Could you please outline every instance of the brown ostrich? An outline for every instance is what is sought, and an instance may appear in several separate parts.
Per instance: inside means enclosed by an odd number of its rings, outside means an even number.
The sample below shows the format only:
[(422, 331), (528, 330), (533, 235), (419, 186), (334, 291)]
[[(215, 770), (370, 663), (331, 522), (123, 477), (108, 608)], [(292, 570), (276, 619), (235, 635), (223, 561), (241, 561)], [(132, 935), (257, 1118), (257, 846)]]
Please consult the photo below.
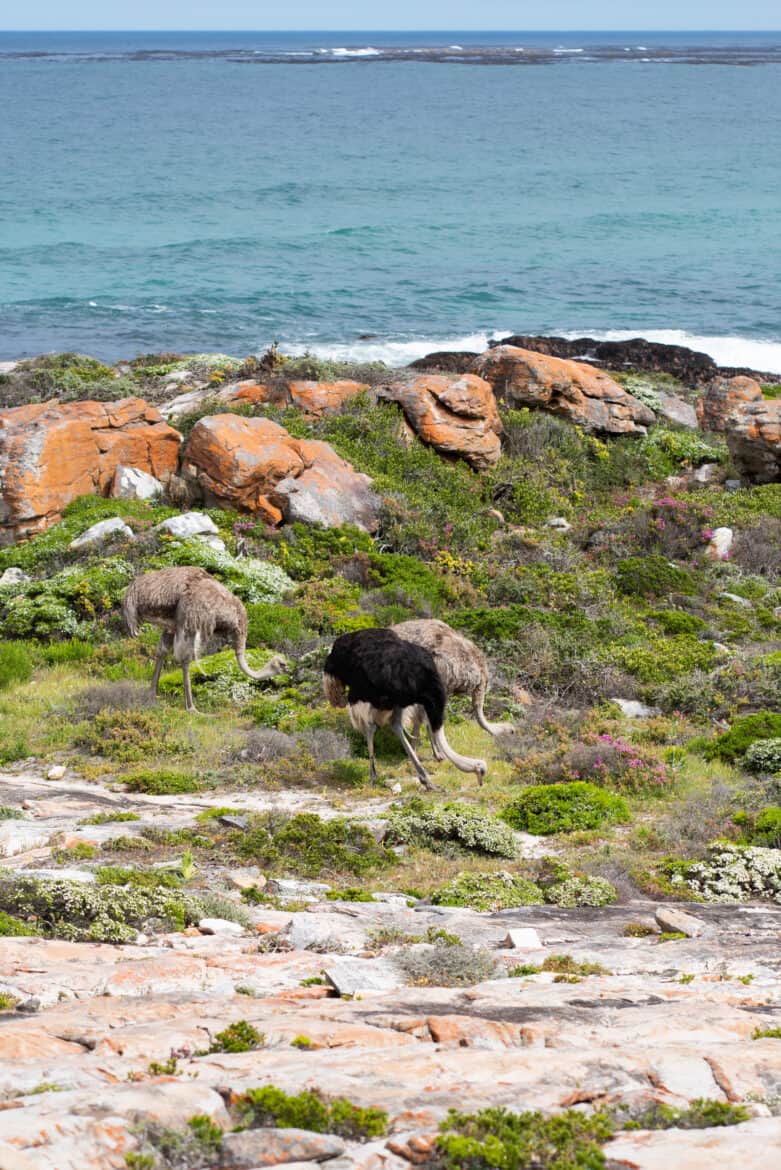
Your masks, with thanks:
[[(401, 638), (425, 648), (432, 654), (448, 698), (462, 694), (470, 697), (475, 718), (480, 727), (493, 736), (513, 731), (510, 724), (491, 723), (485, 717), (484, 704), (489, 678), (488, 664), (484, 654), (473, 642), (438, 619), (415, 619), (399, 623), (390, 628)], [(424, 720), (424, 711), (418, 706), (411, 710), (411, 736), (414, 746), (418, 745), (420, 727)], [(432, 740), (432, 748), (437, 759), (442, 758), (437, 746)]]
[(282, 672), (287, 664), (283, 656), (276, 656), (259, 671), (253, 671), (246, 662), (247, 615), (243, 602), (201, 567), (183, 566), (148, 572), (136, 578), (125, 593), (122, 605), (123, 614), (129, 633), (138, 637), (141, 624), (146, 621), (161, 628), (151, 689), (156, 694), (164, 661), (171, 649), (182, 670), (186, 710), (197, 713), (193, 700), (189, 669), (191, 664), (213, 639), (233, 646), (239, 667), (246, 676), (255, 681), (265, 681)]

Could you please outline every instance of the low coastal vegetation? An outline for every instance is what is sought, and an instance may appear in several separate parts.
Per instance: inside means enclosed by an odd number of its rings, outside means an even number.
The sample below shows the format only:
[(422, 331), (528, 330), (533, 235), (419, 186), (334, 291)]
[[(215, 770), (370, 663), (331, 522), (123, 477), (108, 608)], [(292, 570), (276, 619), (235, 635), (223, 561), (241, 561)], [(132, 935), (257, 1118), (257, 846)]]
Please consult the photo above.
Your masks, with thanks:
[[(353, 379), (370, 388), (387, 381), (387, 369), (285, 357), (275, 351), (244, 361), (221, 355), (148, 355), (115, 369), (74, 353), (31, 359), (3, 378), (1, 404), (141, 395), (158, 404), (187, 381), (209, 388), (196, 417), (233, 410), (281, 422), (294, 438), (322, 440), (372, 478), (381, 503), (377, 533), (294, 523), (275, 529), (246, 513), (208, 507), (222, 549), (198, 538), (174, 538), (156, 527), (181, 510), (172, 499), (128, 500), (85, 496), (65, 506), (61, 521), (23, 543), (0, 549), (0, 570), (17, 569), (0, 587), (0, 761), (5, 768), (65, 761), (78, 775), (111, 783), (129, 799), (218, 797), (221, 790), (328, 792), (341, 813), (325, 820), (313, 812), (249, 814), (241, 827), (213, 816), (167, 837), (132, 824), (136, 806), (85, 818), (83, 829), (129, 821), (91, 853), (60, 847), (57, 861), (102, 872), (91, 891), (3, 881), (3, 912), (46, 933), (123, 937), (153, 918), (183, 925), (192, 919), (189, 894), (139, 876), (188, 853), (196, 876), (226, 858), (269, 875), (322, 879), (347, 892), (359, 879), (410, 890), (437, 903), (485, 909), (526, 904), (603, 905), (629, 894), (711, 899), (749, 890), (776, 897), (774, 857), (781, 841), (781, 626), (781, 484), (724, 490), (732, 471), (722, 436), (680, 428), (660, 417), (647, 434), (601, 438), (548, 413), (502, 406), (503, 448), (497, 464), (481, 473), (405, 436), (398, 406), (356, 393), (335, 414), (304, 415), (275, 392), (294, 379)], [(509, 729), (491, 742), (469, 719), (465, 699), (449, 703), (448, 732), (459, 752), (489, 757), (488, 781), (479, 793), (448, 765), (436, 768), (442, 796), (402, 795), (383, 815), (381, 832), (350, 809), (385, 792), (369, 784), (364, 740), (321, 697), (320, 668), (334, 635), (429, 615), (441, 618), (479, 643), (491, 662), (490, 717)], [(287, 673), (259, 686), (241, 674), (231, 651), (203, 652), (192, 673), (196, 704), (217, 719), (189, 718), (181, 708), (181, 673), (164, 672), (156, 704), (147, 693), (157, 635), (147, 626), (136, 641), (126, 637), (118, 605), (129, 582), (138, 572), (173, 565), (202, 565), (244, 600), (249, 617), (249, 665), (262, 666), (273, 651), (286, 654)], [(691, 401), (696, 393), (663, 374), (619, 372), (616, 379), (654, 411), (669, 392)], [(71, 546), (92, 523), (118, 516), (134, 533), (110, 548)], [(389, 782), (412, 783), (394, 736), (383, 730), (376, 735), (380, 769)], [(227, 404), (216, 397), (226, 383), (259, 378), (273, 391), (263, 405)], [(546, 837), (562, 868), (557, 877), (520, 857), (520, 833)], [(733, 551), (723, 561), (705, 555), (715, 529), (734, 529)], [(109, 886), (111, 867), (128, 873)], [(184, 434), (198, 419), (180, 419)]]

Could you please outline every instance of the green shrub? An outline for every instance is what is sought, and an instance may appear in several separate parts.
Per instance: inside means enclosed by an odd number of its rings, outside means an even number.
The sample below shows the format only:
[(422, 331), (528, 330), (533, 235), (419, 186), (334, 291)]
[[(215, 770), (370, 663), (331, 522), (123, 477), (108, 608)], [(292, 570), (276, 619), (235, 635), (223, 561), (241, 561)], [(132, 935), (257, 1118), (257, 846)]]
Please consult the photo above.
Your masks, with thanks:
[(781, 737), (755, 740), (746, 751), (743, 761), (743, 766), (749, 771), (756, 773), (776, 773), (781, 772)]
[(52, 666), (88, 661), (94, 654), (94, 647), (90, 642), (76, 639), (60, 642), (53, 642), (41, 647), (41, 653), (45, 661)]
[(705, 621), (701, 618), (681, 610), (654, 610), (650, 615), (662, 628), (667, 635), (678, 635), (683, 634), (696, 635), (707, 628)]
[(434, 905), (465, 906), (477, 910), (493, 911), (521, 906), (544, 904), (543, 892), (536, 883), (519, 875), (506, 872), (492, 873), (462, 873), (443, 886), (433, 891), (429, 898)]
[(97, 813), (81, 820), (79, 824), (83, 826), (88, 825), (101, 825), (111, 823), (138, 821), (140, 818), (138, 814), (132, 812), (110, 811), (109, 812)]
[(0, 879), (0, 910), (17, 917), (37, 928), (46, 936), (76, 941), (133, 942), (138, 931), (158, 927), (165, 929), (181, 929), (202, 917), (202, 908), (197, 900), (181, 893), (157, 889), (127, 889), (115, 886), (95, 886), (65, 881), (14, 877)]
[(755, 820), (751, 836), (751, 843), (778, 849), (781, 848), (781, 806), (771, 806), (759, 813)]
[(665, 596), (673, 592), (684, 594), (692, 594), (696, 592), (696, 581), (692, 574), (687, 570), (674, 566), (663, 555), (653, 554), (648, 556), (630, 557), (620, 561), (616, 566), (615, 575), (616, 586), (621, 593), (627, 596), (652, 598)]
[(781, 713), (770, 711), (762, 711), (735, 719), (730, 729), (705, 746), (703, 753), (708, 760), (718, 759), (731, 763), (735, 762), (747, 753), (750, 747), (757, 741), (777, 738), (781, 737)]
[(159, 795), (167, 795), (191, 793), (201, 790), (202, 785), (198, 779), (191, 774), (171, 769), (146, 769), (121, 778), (128, 791)]
[(487, 1108), (471, 1114), (451, 1110), (446, 1120), (442, 1123), (433, 1158), (428, 1164), (434, 1170), (487, 1170), (500, 1167), (511, 1170), (599, 1170), (606, 1165), (601, 1146), (613, 1136), (614, 1125), (604, 1111), (589, 1115), (573, 1110), (547, 1117), (538, 1112), (513, 1113), (503, 1108)]
[(427, 805), (421, 798), (415, 798), (404, 805), (393, 809), (389, 818), (385, 840), (389, 844), (411, 844), (441, 852), (447, 851), (449, 847), (490, 856), (515, 858), (516, 846), (512, 831), (498, 819), (472, 806), (457, 802), (440, 805)]
[(192, 752), (192, 744), (182, 738), (182, 734), (174, 732), (170, 719), (165, 712), (149, 710), (130, 709), (102, 710), (95, 715), (90, 724), (77, 734), (76, 742), (85, 747), (92, 755), (104, 756), (119, 762), (135, 763), (156, 755), (186, 754)]
[(615, 903), (617, 899), (617, 892), (614, 886), (606, 879), (596, 876), (569, 876), (545, 889), (545, 901), (562, 907), (571, 908), (585, 906), (602, 906)]
[(750, 1119), (751, 1113), (748, 1107), (716, 1100), (696, 1099), (684, 1108), (676, 1108), (657, 1101), (647, 1109), (624, 1124), (623, 1128), (629, 1130), (704, 1129), (736, 1125)]
[(25, 683), (32, 677), (33, 667), (32, 659), (28, 647), (22, 642), (6, 641), (0, 643), (0, 690), (7, 688), (14, 684)]
[(412, 947), (399, 951), (395, 956), (395, 960), (406, 974), (408, 983), (415, 986), (448, 987), (464, 987), (487, 981), (496, 976), (496, 965), (493, 957), (487, 949), (464, 945), (457, 941), (451, 944), (434, 944), (431, 949), (420, 949)]
[(298, 642), (306, 635), (302, 615), (297, 608), (276, 603), (257, 603), (247, 607), (248, 619), (248, 646), (253, 647), (262, 645), (277, 649), (282, 648), (286, 642)]
[(237, 1053), (250, 1051), (263, 1046), (265, 1042), (265, 1035), (257, 1031), (255, 1027), (246, 1020), (239, 1020), (230, 1025), (220, 1032), (216, 1034), (209, 1050), (213, 1053), (220, 1052)]
[(655, 639), (647, 645), (631, 646), (614, 645), (606, 649), (601, 656), (639, 679), (644, 684), (662, 684), (679, 675), (690, 674), (696, 670), (708, 671), (716, 664), (717, 652), (712, 642), (699, 640), (691, 634), (680, 634), (672, 637)]
[(165, 540), (161, 553), (154, 559), (153, 567), (179, 566), (199, 566), (213, 574), (246, 604), (277, 603), (294, 588), (294, 583), (279, 566), (270, 562), (248, 557), (235, 558), (227, 552), (222, 552), (197, 539), (179, 541), (171, 538)]
[(236, 1100), (235, 1111), (240, 1124), (249, 1128), (277, 1127), (282, 1128), (297, 1128), (319, 1133), (332, 1133), (350, 1140), (367, 1140), (384, 1136), (387, 1128), (387, 1114), (379, 1109), (357, 1107), (345, 1098), (328, 1099), (318, 1091), (306, 1091), (292, 1096), (272, 1085), (261, 1088), (249, 1090)]
[(330, 529), (321, 528), (300, 523), (286, 526), (268, 550), (278, 564), (296, 581), (305, 581), (316, 577), (331, 575), (335, 561), (348, 559), (358, 552), (369, 553), (374, 547), (374, 541), (368, 533), (351, 525)]
[(593, 829), (607, 823), (629, 821), (629, 810), (623, 798), (585, 782), (568, 783), (531, 786), (523, 790), (505, 809), (501, 816), (514, 828), (539, 835)]
[(145, 870), (119, 866), (99, 866), (95, 872), (98, 885), (121, 886), (131, 886), (144, 889), (176, 889), (181, 887), (182, 881), (180, 875), (171, 870), (165, 869)]
[(73, 565), (41, 580), (31, 580), (2, 591), (0, 602), (3, 610), (1, 628), (5, 637), (33, 638), (46, 641), (64, 636), (79, 639), (89, 628), (89, 624), (107, 615), (118, 605), (127, 586), (135, 574), (133, 566), (121, 557), (91, 561), (88, 566)]
[(324, 874), (345, 872), (360, 875), (391, 863), (396, 858), (392, 852), (377, 844), (369, 829), (357, 822), (338, 817), (325, 821), (315, 814), (307, 813), (283, 819), (266, 816), (255, 818), (251, 827), (241, 835), (236, 844), (236, 851), (240, 857), (255, 862), (265, 868), (292, 872), (300, 876), (314, 878)]
[(125, 1155), (125, 1163), (129, 1170), (212, 1170), (219, 1163), (223, 1140), (223, 1130), (206, 1115), (198, 1115), (190, 1118), (184, 1131), (175, 1130), (164, 1126), (157, 1122), (142, 1121), (131, 1129), (139, 1146), (138, 1151), (131, 1151)]
[(641, 441), (641, 448), (646, 460), (649, 475), (656, 479), (661, 479), (667, 476), (680, 474), (682, 468), (695, 468), (704, 463), (725, 463), (728, 455), (726, 444), (722, 438), (693, 431), (670, 429), (664, 426), (656, 426)]
[(0, 910), (0, 936), (29, 936), (36, 935), (38, 932), (34, 926), (25, 922), (18, 918)]
[(20, 819), (24, 819), (24, 814), (22, 810), (15, 807), (4, 805), (0, 805), (0, 820)]

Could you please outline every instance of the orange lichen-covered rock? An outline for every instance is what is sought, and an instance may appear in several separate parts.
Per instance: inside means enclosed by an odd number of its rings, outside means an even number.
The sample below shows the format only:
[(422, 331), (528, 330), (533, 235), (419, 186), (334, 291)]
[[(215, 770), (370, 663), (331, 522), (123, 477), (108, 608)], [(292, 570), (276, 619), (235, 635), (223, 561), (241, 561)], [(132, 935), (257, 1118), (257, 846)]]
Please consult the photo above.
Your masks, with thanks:
[(480, 355), (473, 363), (472, 369), (491, 384), (497, 397), (512, 406), (536, 407), (564, 417), (587, 431), (614, 434), (643, 433), (645, 427), (653, 423), (655, 416), (650, 409), (629, 394), (612, 378), (602, 370), (580, 362), (557, 358), (513, 346), (497, 346)]
[(728, 419), (734, 410), (743, 404), (763, 400), (761, 385), (751, 377), (738, 376), (730, 378), (717, 378), (712, 381), (706, 392), (696, 403), (697, 416), (701, 427), (706, 430), (723, 433), (729, 429)]
[(462, 458), (477, 470), (484, 470), (496, 463), (501, 455), (500, 435), (503, 430), (491, 384), (474, 374), (454, 375), (424, 374), (407, 380), (394, 383), (380, 390), (380, 397), (400, 404), (409, 423), (420, 438), (443, 454)]
[(222, 389), (217, 396), (219, 400), (233, 403), (249, 405), (262, 405), (268, 402), (270, 397), (269, 388), (262, 383), (252, 380), (245, 380)]
[(201, 419), (193, 428), (184, 455), (184, 471), (191, 483), (195, 484), (206, 502), (260, 514), (268, 523), (277, 524), (284, 518), (333, 527), (351, 522), (371, 531), (376, 528), (379, 501), (370, 490), (371, 482), (367, 476), (359, 474), (326, 443), (296, 440), (279, 424), (264, 418), (246, 418), (226, 413)]
[(301, 410), (304, 414), (315, 417), (337, 412), (351, 398), (368, 389), (366, 384), (349, 380), (343, 380), (332, 382), (324, 382), (297, 380), (288, 383), (287, 391), (291, 404)]
[(292, 438), (282, 426), (266, 418), (248, 418), (231, 414), (218, 414), (201, 419), (192, 430), (183, 457), (185, 470), (196, 479), (207, 503), (228, 506), (251, 512), (266, 512), (270, 506), (269, 494), (279, 481), (303, 471), (305, 463), (298, 441)]
[(180, 434), (164, 422), (158, 410), (137, 397), (114, 402), (34, 403), (0, 412), (0, 545), (35, 533), (60, 520), (65, 505), (81, 495), (106, 493), (111, 485), (118, 464), (135, 467), (160, 479), (176, 470), (181, 439)]
[(739, 404), (727, 418), (727, 443), (734, 462), (741, 474), (752, 483), (761, 484), (781, 482), (781, 399), (748, 401)]

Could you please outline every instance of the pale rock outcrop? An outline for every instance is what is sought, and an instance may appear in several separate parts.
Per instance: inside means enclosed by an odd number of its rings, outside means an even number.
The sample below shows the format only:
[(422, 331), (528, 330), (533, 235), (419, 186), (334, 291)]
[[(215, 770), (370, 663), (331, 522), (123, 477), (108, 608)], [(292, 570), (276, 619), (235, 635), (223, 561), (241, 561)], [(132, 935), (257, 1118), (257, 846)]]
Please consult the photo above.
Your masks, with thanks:
[(134, 534), (131, 528), (120, 517), (113, 517), (98, 522), (70, 542), (70, 549), (74, 550), (94, 547), (115, 539), (132, 539)]
[(219, 531), (218, 527), (210, 517), (204, 513), (192, 511), (171, 517), (156, 526), (156, 531), (163, 532), (179, 539), (187, 539), (198, 536), (217, 535)]
[(728, 527), (719, 527), (714, 530), (705, 551), (706, 557), (710, 560), (716, 560), (723, 561), (729, 559), (734, 541), (734, 533), (732, 529)]
[(382, 388), (378, 397), (399, 403), (409, 424), (420, 439), (443, 455), (462, 458), (477, 470), (484, 470), (494, 465), (500, 457), (502, 425), (491, 385), (481, 377), (468, 373), (460, 376), (444, 374), (423, 374), (414, 378), (392, 383)]
[(158, 410), (136, 397), (113, 402), (50, 402), (16, 407), (0, 412), (0, 544), (7, 544), (45, 529), (60, 520), (65, 505), (81, 495), (107, 493), (119, 464), (136, 467), (160, 479), (176, 469), (182, 436), (164, 422)]
[(472, 364), (473, 371), (491, 384), (497, 397), (511, 406), (528, 406), (541, 409), (565, 418), (589, 432), (612, 434), (641, 434), (655, 419), (653, 411), (633, 397), (605, 372), (581, 362), (557, 358), (509, 345), (500, 345), (479, 356)]
[(163, 491), (163, 485), (159, 480), (142, 469), (134, 467), (128, 467), (121, 464), (116, 468), (110, 494), (113, 498), (151, 500), (161, 495)]

